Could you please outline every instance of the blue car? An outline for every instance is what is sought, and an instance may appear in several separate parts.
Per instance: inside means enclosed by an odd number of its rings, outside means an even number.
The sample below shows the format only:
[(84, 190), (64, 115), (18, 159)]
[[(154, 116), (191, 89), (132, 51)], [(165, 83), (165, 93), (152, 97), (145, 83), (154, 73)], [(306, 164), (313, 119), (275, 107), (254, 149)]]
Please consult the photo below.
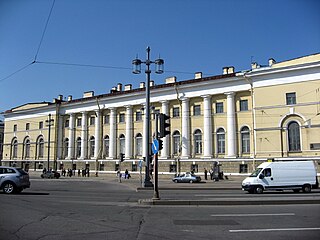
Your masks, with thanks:
[(173, 182), (178, 183), (194, 183), (201, 182), (201, 177), (199, 176), (197, 176), (189, 172), (186, 173), (178, 176), (177, 176), (172, 179)]

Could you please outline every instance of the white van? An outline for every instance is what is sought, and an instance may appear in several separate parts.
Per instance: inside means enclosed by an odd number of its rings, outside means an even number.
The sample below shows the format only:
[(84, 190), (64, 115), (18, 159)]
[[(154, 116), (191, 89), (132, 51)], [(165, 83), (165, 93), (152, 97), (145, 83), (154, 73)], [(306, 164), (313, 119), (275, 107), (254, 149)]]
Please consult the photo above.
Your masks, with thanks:
[(301, 190), (306, 193), (311, 192), (311, 188), (318, 188), (317, 170), (313, 161), (286, 161), (282, 162), (265, 162), (259, 165), (258, 167), (250, 176), (243, 180), (242, 185), (242, 189), (251, 193), (256, 193), (260, 194), (265, 190), (293, 190), (294, 192), (298, 192)]

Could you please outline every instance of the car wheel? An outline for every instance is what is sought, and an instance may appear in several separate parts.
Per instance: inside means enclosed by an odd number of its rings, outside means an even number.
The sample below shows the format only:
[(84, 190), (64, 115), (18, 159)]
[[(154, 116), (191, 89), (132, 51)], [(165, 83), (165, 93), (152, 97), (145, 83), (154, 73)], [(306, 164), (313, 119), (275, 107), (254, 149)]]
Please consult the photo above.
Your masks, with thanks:
[(7, 194), (11, 194), (15, 192), (16, 190), (16, 188), (14, 184), (10, 182), (6, 182), (3, 186), (3, 192)]
[(175, 183), (178, 183), (178, 180), (174, 180)]
[(193, 183), (193, 180), (190, 180), (189, 183)]
[(305, 193), (310, 193), (311, 191), (311, 186), (309, 184), (305, 184), (302, 188), (302, 191)]
[(262, 194), (263, 192), (263, 187), (262, 186), (259, 186), (255, 187), (255, 193), (258, 194)]

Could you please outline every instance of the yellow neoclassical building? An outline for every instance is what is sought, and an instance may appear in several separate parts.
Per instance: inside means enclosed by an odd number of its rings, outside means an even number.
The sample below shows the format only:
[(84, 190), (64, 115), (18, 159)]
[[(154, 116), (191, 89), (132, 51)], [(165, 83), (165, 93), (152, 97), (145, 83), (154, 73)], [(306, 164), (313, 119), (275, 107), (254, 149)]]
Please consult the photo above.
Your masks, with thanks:
[[(313, 160), (320, 163), (320, 53), (280, 62), (270, 59), (265, 67), (254, 62), (250, 70), (236, 72), (233, 67), (224, 67), (221, 75), (205, 77), (200, 73), (196, 73), (194, 79), (178, 81), (175, 77), (166, 78), (163, 84), (156, 85), (151, 81), (151, 94), (150, 101), (152, 106), (151, 129), (155, 131), (154, 113), (163, 113), (170, 116), (170, 134), (163, 138), (163, 148), (159, 154), (159, 173), (164, 174), (172, 174), (188, 171), (203, 172), (204, 168), (210, 169), (217, 164), (225, 174), (246, 174), (263, 161), (270, 159), (281, 160)], [(144, 109), (145, 101), (145, 84), (141, 82), (139, 87), (134, 89), (131, 84), (123, 86), (119, 84), (106, 94), (94, 96), (94, 92), (85, 92), (81, 99), (74, 99), (70, 96), (64, 100), (62, 95), (50, 102), (26, 104), (4, 112), (5, 122), (2, 165), (12, 165), (35, 170), (46, 168), (62, 168), (79, 169), (88, 168), (94, 172), (115, 173), (119, 168), (121, 152), (126, 157), (121, 167), (134, 173), (139, 171), (144, 156), (146, 156), (144, 127), (145, 121)]]

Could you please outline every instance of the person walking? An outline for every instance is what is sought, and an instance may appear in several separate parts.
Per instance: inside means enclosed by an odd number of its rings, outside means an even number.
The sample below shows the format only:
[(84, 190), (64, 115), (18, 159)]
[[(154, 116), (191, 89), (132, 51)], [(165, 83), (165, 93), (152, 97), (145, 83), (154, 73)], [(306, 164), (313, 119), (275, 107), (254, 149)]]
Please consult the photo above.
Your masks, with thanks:
[(204, 168), (204, 175), (206, 181), (207, 179), (208, 172), (206, 168)]

